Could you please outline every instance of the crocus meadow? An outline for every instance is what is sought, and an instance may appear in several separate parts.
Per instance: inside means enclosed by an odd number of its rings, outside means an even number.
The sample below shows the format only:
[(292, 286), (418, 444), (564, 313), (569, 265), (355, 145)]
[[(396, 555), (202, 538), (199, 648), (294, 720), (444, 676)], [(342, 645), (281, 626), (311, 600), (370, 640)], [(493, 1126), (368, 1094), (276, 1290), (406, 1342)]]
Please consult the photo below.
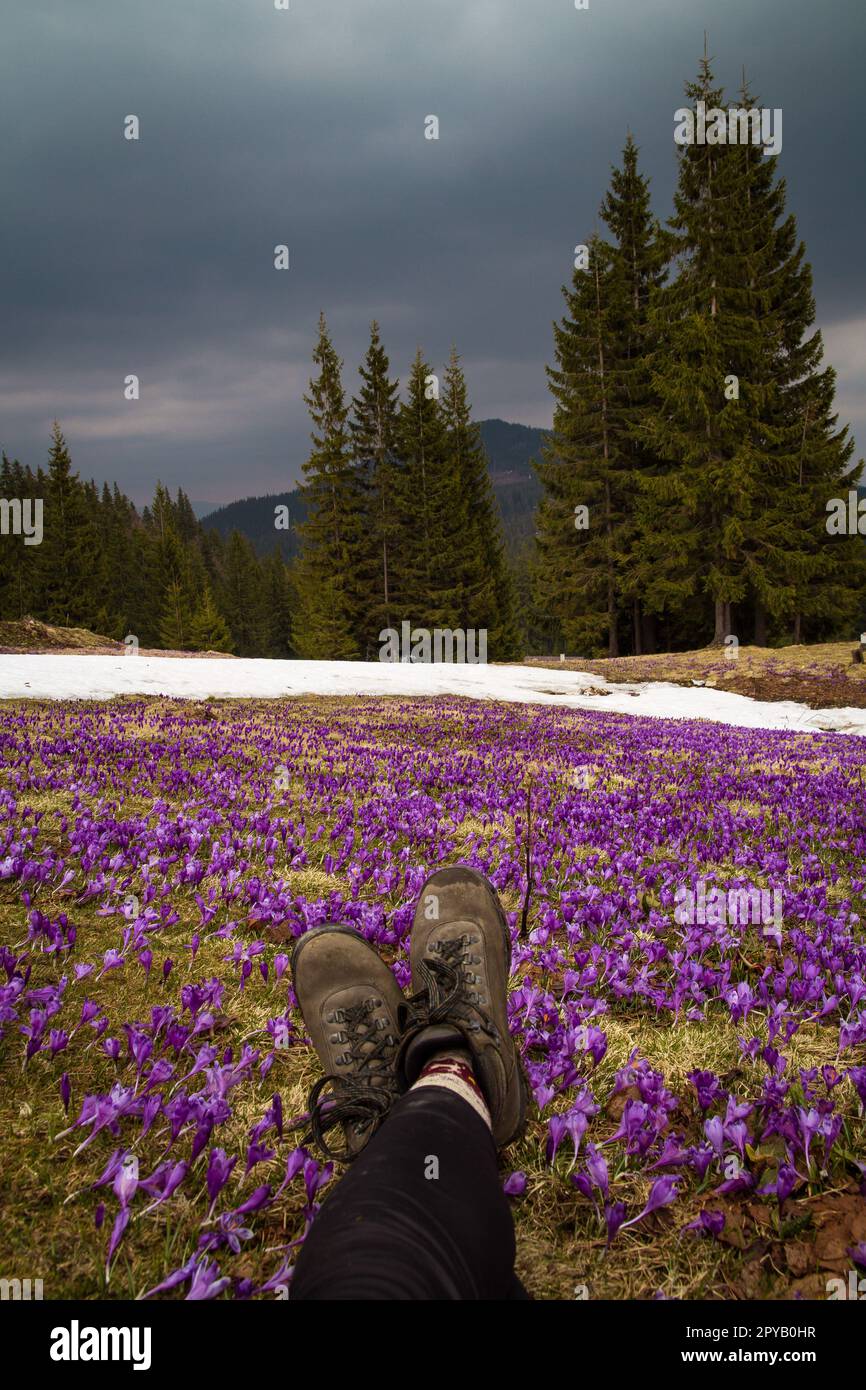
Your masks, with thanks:
[[(860, 919), (866, 875), (866, 740), (443, 698), (436, 700), (42, 703), (0, 709), (0, 1040), (4, 1265), (36, 1261), (48, 1297), (286, 1298), (298, 1248), (338, 1172), (302, 1145), (305, 1094), (317, 1074), (287, 970), (294, 939), (325, 920), (351, 925), (377, 947), (406, 987), (408, 931), (423, 879), (437, 865), (464, 861), (488, 874), (503, 898), (513, 937), (510, 1015), (537, 1107), (525, 1139), (503, 1156), (502, 1180), (517, 1222), (521, 1277), (541, 1297), (588, 1275), (594, 1296), (821, 1296), (828, 1277), (863, 1263), (866, 1075), (866, 944)], [(746, 905), (770, 900), (780, 909), (756, 921)]]

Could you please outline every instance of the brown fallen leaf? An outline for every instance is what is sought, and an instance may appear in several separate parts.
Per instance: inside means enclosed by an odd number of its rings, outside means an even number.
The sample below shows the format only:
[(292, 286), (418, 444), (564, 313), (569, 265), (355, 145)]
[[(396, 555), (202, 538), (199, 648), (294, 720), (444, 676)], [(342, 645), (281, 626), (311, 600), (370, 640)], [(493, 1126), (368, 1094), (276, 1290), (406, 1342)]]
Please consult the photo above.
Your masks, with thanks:
[(793, 1282), (788, 1289), (787, 1297), (791, 1299), (799, 1298), (804, 1300), (817, 1301), (815, 1300), (825, 1301), (827, 1297), (827, 1281), (825, 1276), (819, 1273), (814, 1273)]
[(846, 1249), (848, 1242), (843, 1232), (833, 1226), (819, 1231), (815, 1243), (815, 1251), (818, 1263), (822, 1269), (840, 1273), (847, 1269), (851, 1262), (846, 1253)]
[(747, 1299), (757, 1299), (761, 1297), (764, 1281), (764, 1274), (760, 1260), (752, 1260), (743, 1265), (738, 1283), (742, 1291), (742, 1296)]
[(770, 1227), (773, 1223), (773, 1210), (765, 1204), (761, 1203), (750, 1203), (747, 1207), (747, 1211), (756, 1225)]
[(626, 1104), (629, 1099), (640, 1100), (640, 1092), (636, 1086), (629, 1086), (624, 1090), (614, 1095), (609, 1102), (605, 1109), (606, 1116), (618, 1122), (621, 1118)]
[(815, 1262), (815, 1254), (813, 1246), (804, 1241), (791, 1241), (784, 1244), (784, 1254), (788, 1270), (796, 1278), (801, 1278), (811, 1270)]

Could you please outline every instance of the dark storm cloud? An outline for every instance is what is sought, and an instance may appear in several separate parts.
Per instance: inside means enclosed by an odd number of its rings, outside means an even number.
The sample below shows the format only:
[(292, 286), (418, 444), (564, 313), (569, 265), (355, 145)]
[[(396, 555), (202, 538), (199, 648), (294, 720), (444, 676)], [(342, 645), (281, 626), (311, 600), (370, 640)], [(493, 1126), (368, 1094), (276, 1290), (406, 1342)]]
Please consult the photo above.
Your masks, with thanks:
[[(0, 345), (0, 444), (33, 465), (44, 458), (50, 419), (60, 417), (82, 473), (114, 479), (139, 500), (148, 496), (158, 475), (197, 498), (220, 500), (284, 486), (296, 477), (309, 435), (303, 399), (318, 311), (326, 311), (352, 387), (372, 316), (379, 318), (395, 370), (402, 372), (418, 344), (437, 365), (455, 342), (463, 355), (477, 413), (543, 424), (550, 420), (544, 368), (573, 245), (597, 226), (597, 207), (628, 127), (634, 131), (660, 214), (667, 214), (674, 177), (673, 114), (709, 31), (717, 76), (734, 94), (743, 61), (761, 102), (785, 111), (781, 167), (815, 271), (819, 318), (840, 377), (839, 407), (866, 438), (863, 257), (862, 94), (858, 65), (864, 30), (859, 1), (725, 0), (592, 0), (584, 13), (567, 0), (297, 0), (283, 14), (268, 0), (45, 0), (40, 5), (3, 4), (0, 67), (3, 323)], [(128, 372), (141, 377), (142, 400), (125, 403), (121, 387)], [(141, 141), (125, 142), (121, 123), (132, 112), (141, 119)], [(290, 245), (291, 270), (273, 270), (273, 247)], [(422, 137), (428, 113), (442, 122), (439, 142)]]

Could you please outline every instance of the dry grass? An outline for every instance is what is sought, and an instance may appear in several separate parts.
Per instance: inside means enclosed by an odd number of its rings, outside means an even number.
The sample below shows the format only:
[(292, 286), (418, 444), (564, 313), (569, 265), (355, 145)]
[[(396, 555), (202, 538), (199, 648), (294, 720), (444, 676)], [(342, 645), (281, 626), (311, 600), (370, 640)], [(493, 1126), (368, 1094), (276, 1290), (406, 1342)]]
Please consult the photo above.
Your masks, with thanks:
[(718, 648), (706, 648), (694, 651), (593, 660), (570, 656), (564, 663), (555, 658), (528, 658), (524, 664), (558, 670), (574, 670), (602, 676), (613, 683), (664, 681), (682, 685), (697, 683), (763, 700), (796, 700), (813, 708), (866, 707), (866, 665), (851, 661), (859, 642), (855, 641), (767, 648), (741, 645), (733, 656)]

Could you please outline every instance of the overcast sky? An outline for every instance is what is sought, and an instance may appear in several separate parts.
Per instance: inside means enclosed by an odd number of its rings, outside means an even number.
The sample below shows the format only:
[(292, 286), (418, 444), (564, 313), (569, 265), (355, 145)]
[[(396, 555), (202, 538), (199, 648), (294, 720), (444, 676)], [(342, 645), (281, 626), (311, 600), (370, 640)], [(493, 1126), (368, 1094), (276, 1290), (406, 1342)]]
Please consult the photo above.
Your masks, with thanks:
[[(214, 504), (292, 485), (307, 450), (309, 428), (303, 400), (319, 311), (326, 312), (352, 390), (374, 316), (399, 376), (420, 344), (435, 367), (455, 343), (464, 357), (475, 413), (544, 426), (551, 420), (544, 370), (574, 247), (597, 226), (597, 208), (629, 127), (636, 135), (658, 215), (668, 215), (675, 174), (674, 113), (697, 66), (706, 27), (717, 78), (735, 96), (743, 63), (760, 104), (783, 109), (783, 147), (778, 163), (814, 270), (819, 322), (839, 378), (838, 408), (866, 450), (866, 307), (863, 65), (866, 9), (860, 0), (592, 0), (583, 12), (570, 0), (291, 0), (288, 13), (256, 0), (0, 0), (0, 448), (34, 466), (45, 460), (51, 420), (59, 417), (81, 475), (117, 481), (138, 503), (150, 497), (156, 478)], [(124, 401), (124, 377), (140, 377), (141, 400)], [(277, 243), (290, 246), (290, 270), (273, 269)], [(124, 118), (140, 119), (139, 141), (124, 140)], [(423, 138), (426, 115), (440, 121), (439, 141)]]

